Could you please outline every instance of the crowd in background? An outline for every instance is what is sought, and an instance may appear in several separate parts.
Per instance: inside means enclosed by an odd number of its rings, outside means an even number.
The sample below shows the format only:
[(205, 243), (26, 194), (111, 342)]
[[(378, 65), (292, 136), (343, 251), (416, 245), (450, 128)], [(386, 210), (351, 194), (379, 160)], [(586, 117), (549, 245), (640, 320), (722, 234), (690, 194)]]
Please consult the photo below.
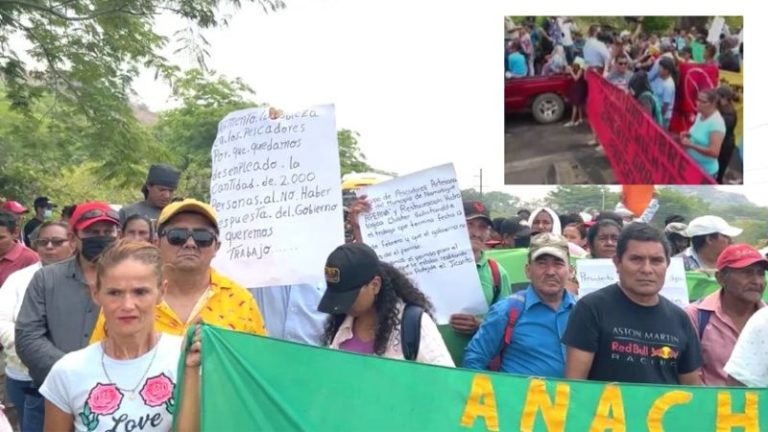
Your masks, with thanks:
[[(479, 293), (488, 305), (488, 313), (451, 312), (449, 322), (437, 324), (432, 299), (397, 267), (383, 261), (364, 242), (360, 229), (361, 215), (374, 210), (364, 195), (349, 202), (344, 219), (351, 231), (348, 241), (326, 255), (324, 286), (291, 285), (245, 288), (210, 266), (220, 245), (218, 215), (210, 205), (193, 199), (174, 199), (179, 173), (169, 166), (153, 166), (142, 189), (146, 199), (115, 211), (107, 202), (91, 201), (76, 204), (66, 220), (52, 216), (53, 202), (45, 197), (35, 200), (44, 219), (30, 234), (31, 248), (24, 247), (20, 215), (6, 209), (22, 210), (12, 201), (0, 214), (0, 337), (6, 362), (4, 405), (14, 405), (21, 430), (113, 430), (149, 418), (158, 430), (169, 430), (175, 417), (181, 430), (199, 429), (201, 343), (199, 332), (187, 347), (186, 367), (177, 375), (183, 335), (200, 322), (238, 331), (374, 356), (438, 365), (544, 377), (659, 384), (768, 386), (768, 311), (763, 300), (768, 259), (751, 246), (736, 243), (742, 231), (716, 215), (700, 215), (687, 222), (681, 215), (668, 217), (663, 231), (649, 225), (660, 205), (654, 198), (641, 215), (619, 204), (614, 211), (585, 211), (562, 215), (552, 209), (520, 210), (515, 216), (494, 220), (482, 201), (464, 201), (466, 229), (479, 281)], [(713, 272), (721, 288), (683, 309), (660, 294), (672, 256), (682, 258), (686, 270)], [(581, 296), (571, 259), (610, 259), (616, 268), (620, 282)], [(525, 262), (506, 267), (492, 257), (492, 249), (524, 250)], [(522, 288), (510, 279), (522, 271), (529, 282)], [(444, 286), (437, 295), (451, 296), (460, 286)], [(180, 402), (172, 389), (183, 380), (185, 389)]]
[[(693, 28), (689, 30), (674, 28), (663, 34), (643, 32), (642, 18), (635, 19), (634, 31), (607, 29), (595, 24), (589, 26), (583, 36), (570, 18), (562, 17), (546, 17), (540, 26), (532, 16), (520, 24), (508, 23), (505, 56), (506, 78), (513, 79), (540, 75), (545, 76), (568, 74), (574, 82), (569, 87), (568, 101), (572, 107), (572, 115), (565, 128), (584, 124), (588, 90), (586, 80), (586, 72), (591, 69), (601, 74), (611, 83), (632, 95), (652, 120), (665, 130), (669, 130), (676, 101), (680, 92), (679, 68), (682, 63), (695, 63), (716, 65), (720, 70), (740, 72), (743, 60), (743, 44), (741, 38), (725, 26), (716, 44), (707, 41), (708, 30)], [(699, 91), (696, 103), (697, 116), (690, 129), (674, 136), (675, 141), (689, 154), (704, 172), (710, 175), (720, 184), (725, 183), (725, 174), (736, 149), (735, 130), (739, 120), (734, 105), (736, 95), (729, 85), (721, 85), (715, 88)], [(596, 139), (589, 144), (597, 145)]]

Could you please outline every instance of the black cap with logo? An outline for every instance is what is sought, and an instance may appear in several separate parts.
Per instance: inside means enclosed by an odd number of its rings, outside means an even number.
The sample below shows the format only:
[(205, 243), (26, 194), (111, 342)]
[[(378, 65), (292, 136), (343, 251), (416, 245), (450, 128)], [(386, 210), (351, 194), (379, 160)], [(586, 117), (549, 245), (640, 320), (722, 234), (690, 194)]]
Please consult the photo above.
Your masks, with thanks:
[(327, 288), (318, 306), (320, 312), (336, 315), (341, 314), (346, 314), (349, 309), (355, 302), (362, 287), (367, 284), (379, 273), (379, 259), (375, 252), (367, 245), (360, 243), (348, 243), (338, 247), (328, 256), (325, 268), (325, 276)]

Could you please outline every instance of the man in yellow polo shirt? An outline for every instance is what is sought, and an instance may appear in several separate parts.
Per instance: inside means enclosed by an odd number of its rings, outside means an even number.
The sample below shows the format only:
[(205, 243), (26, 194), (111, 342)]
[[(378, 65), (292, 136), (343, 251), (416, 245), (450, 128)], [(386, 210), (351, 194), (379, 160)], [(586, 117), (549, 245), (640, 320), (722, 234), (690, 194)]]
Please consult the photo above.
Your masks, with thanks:
[[(167, 291), (163, 302), (156, 309), (155, 326), (158, 331), (178, 335), (183, 335), (187, 327), (199, 316), (204, 322), (235, 330), (262, 335), (267, 333), (260, 310), (250, 293), (244, 288), (211, 268), (210, 264), (220, 246), (218, 238), (219, 231), (215, 210), (209, 205), (193, 199), (186, 199), (166, 206), (158, 218), (158, 242), (164, 264), (164, 275)], [(100, 315), (90, 342), (99, 341), (105, 336), (103, 315)]]

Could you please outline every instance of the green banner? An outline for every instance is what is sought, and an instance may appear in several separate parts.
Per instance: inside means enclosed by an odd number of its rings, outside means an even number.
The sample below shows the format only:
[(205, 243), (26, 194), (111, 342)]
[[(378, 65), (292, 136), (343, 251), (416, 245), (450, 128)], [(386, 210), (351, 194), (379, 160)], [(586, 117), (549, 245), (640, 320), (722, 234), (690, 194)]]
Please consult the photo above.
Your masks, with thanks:
[[(493, 249), (485, 252), (486, 256), (495, 260), (505, 269), (509, 276), (513, 287), (513, 292), (526, 287), (529, 282), (524, 272), (524, 268), (527, 261), (528, 249)], [(686, 275), (689, 297), (689, 301), (693, 302), (706, 296), (714, 292), (720, 288), (718, 283), (714, 277), (699, 271), (688, 271)], [(768, 302), (768, 289), (763, 294), (763, 299)], [(576, 258), (572, 258), (571, 262), (575, 267)], [(768, 274), (766, 280), (768, 285)]]
[(442, 431), (460, 430), (543, 431), (695, 431), (768, 430), (768, 389), (719, 388), (637, 385), (576, 381), (551, 381), (504, 374), (476, 372), (380, 358), (308, 346), (241, 333), (204, 325), (202, 331), (203, 358), (201, 424), (203, 431), (257, 430), (262, 431)]

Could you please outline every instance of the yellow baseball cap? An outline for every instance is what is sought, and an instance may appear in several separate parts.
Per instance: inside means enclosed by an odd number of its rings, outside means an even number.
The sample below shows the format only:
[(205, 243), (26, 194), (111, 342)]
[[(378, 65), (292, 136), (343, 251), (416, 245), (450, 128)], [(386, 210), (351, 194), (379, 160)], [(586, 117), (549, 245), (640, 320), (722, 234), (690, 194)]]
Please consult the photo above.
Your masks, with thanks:
[(163, 225), (179, 213), (188, 212), (200, 214), (210, 221), (218, 233), (217, 214), (213, 207), (206, 203), (190, 198), (168, 204), (162, 211), (157, 221), (158, 227)]

